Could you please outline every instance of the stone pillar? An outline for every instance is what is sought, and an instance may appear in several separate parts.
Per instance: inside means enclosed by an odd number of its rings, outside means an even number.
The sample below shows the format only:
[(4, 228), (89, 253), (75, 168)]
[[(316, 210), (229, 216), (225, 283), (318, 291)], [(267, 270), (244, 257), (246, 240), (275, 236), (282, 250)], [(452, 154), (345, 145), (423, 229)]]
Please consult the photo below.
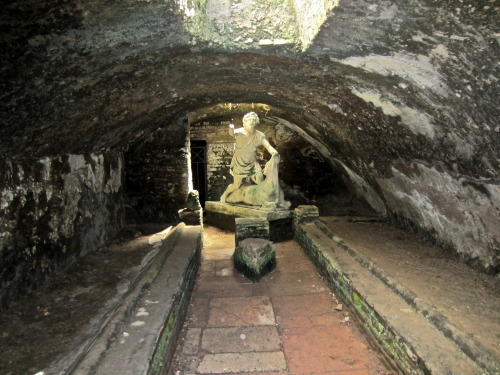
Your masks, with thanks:
[(298, 224), (302, 224), (311, 223), (315, 221), (319, 216), (319, 212), (318, 207), (317, 207), (313, 205), (300, 205), (294, 210), (295, 214), (295, 223)]
[(269, 224), (268, 220), (264, 218), (235, 218), (235, 242), (236, 246), (239, 246), (240, 242), (248, 238), (258, 238), (268, 240), (270, 239), (270, 235)]

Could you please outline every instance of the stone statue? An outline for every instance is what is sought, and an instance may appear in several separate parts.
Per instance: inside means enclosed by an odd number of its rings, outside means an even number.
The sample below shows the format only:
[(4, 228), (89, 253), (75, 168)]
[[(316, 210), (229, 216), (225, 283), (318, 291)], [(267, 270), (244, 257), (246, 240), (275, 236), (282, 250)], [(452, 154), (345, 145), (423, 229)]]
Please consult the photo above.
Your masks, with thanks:
[[(283, 193), (278, 183), (278, 166), (280, 157), (278, 153), (269, 143), (262, 132), (255, 129), (256, 125), (260, 122), (257, 114), (252, 111), (243, 117), (243, 128), (234, 129), (234, 125), (230, 123), (229, 134), (235, 137), (235, 149), (230, 168), (230, 172), (233, 177), (233, 183), (227, 187), (220, 199), (221, 202), (236, 203), (240, 202), (253, 205), (270, 206), (266, 203), (275, 203), (274, 207), (289, 208), (290, 203), (284, 201)], [(259, 146), (265, 147), (271, 155), (271, 158), (267, 164), (264, 172), (266, 179), (264, 180), (263, 172), (257, 160), (256, 151)]]

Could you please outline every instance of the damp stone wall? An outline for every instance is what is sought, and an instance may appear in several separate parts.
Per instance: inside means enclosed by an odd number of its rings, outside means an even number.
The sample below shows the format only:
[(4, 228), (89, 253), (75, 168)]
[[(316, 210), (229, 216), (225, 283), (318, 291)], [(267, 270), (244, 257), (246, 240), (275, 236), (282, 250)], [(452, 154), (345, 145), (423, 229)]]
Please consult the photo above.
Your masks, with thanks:
[(178, 210), (184, 207), (189, 189), (189, 148), (187, 124), (179, 122), (171, 125), (168, 129), (160, 128), (148, 136), (132, 145), (125, 154), (125, 181), (127, 201), (127, 221), (131, 223), (136, 222), (160, 222), (165, 223), (178, 221)]
[(59, 270), (67, 266), (77, 258), (101, 247), (123, 227), (124, 217), (123, 190), (123, 156), (119, 153), (105, 153), (101, 154), (65, 155), (17, 161), (6, 159), (0, 160), (0, 304), (2, 308), (8, 307), (9, 303), (30, 292)]

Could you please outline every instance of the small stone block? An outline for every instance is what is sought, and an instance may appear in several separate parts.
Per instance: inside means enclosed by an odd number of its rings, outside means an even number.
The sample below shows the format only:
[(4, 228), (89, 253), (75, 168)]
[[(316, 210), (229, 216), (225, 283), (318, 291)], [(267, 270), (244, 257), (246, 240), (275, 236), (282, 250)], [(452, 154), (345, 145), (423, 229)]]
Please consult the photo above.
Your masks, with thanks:
[(319, 216), (319, 212), (318, 207), (317, 207), (313, 205), (300, 205), (294, 210), (295, 212), (295, 219), (297, 223), (301, 224), (314, 222)]
[(239, 246), (236, 247), (233, 258), (235, 269), (242, 273), (250, 279), (256, 281), (272, 270), (276, 266), (275, 246), (271, 241), (259, 238), (248, 238), (240, 242)]
[(199, 193), (197, 190), (193, 190), (188, 193), (188, 195), (186, 201), (186, 208), (189, 210), (193, 211), (197, 211), (201, 209), (202, 208), (199, 199)]
[(235, 233), (235, 243), (238, 247), (242, 241), (248, 238), (259, 238), (267, 240), (270, 238), (269, 223), (266, 218), (235, 218), (235, 225), (236, 228)]
[(181, 222), (183, 222), (187, 225), (201, 225), (202, 223), (202, 209), (194, 211), (185, 208), (178, 211), (179, 217)]

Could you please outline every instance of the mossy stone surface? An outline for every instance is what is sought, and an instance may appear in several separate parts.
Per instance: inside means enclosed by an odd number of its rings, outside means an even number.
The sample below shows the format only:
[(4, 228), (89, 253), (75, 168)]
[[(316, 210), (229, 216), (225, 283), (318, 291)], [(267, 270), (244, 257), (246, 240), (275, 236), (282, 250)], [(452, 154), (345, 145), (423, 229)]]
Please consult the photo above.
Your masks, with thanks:
[(275, 248), (274, 244), (270, 241), (258, 238), (249, 238), (240, 242), (240, 245), (236, 247), (233, 260), (236, 269), (252, 280), (257, 281), (274, 268), (276, 263)]

